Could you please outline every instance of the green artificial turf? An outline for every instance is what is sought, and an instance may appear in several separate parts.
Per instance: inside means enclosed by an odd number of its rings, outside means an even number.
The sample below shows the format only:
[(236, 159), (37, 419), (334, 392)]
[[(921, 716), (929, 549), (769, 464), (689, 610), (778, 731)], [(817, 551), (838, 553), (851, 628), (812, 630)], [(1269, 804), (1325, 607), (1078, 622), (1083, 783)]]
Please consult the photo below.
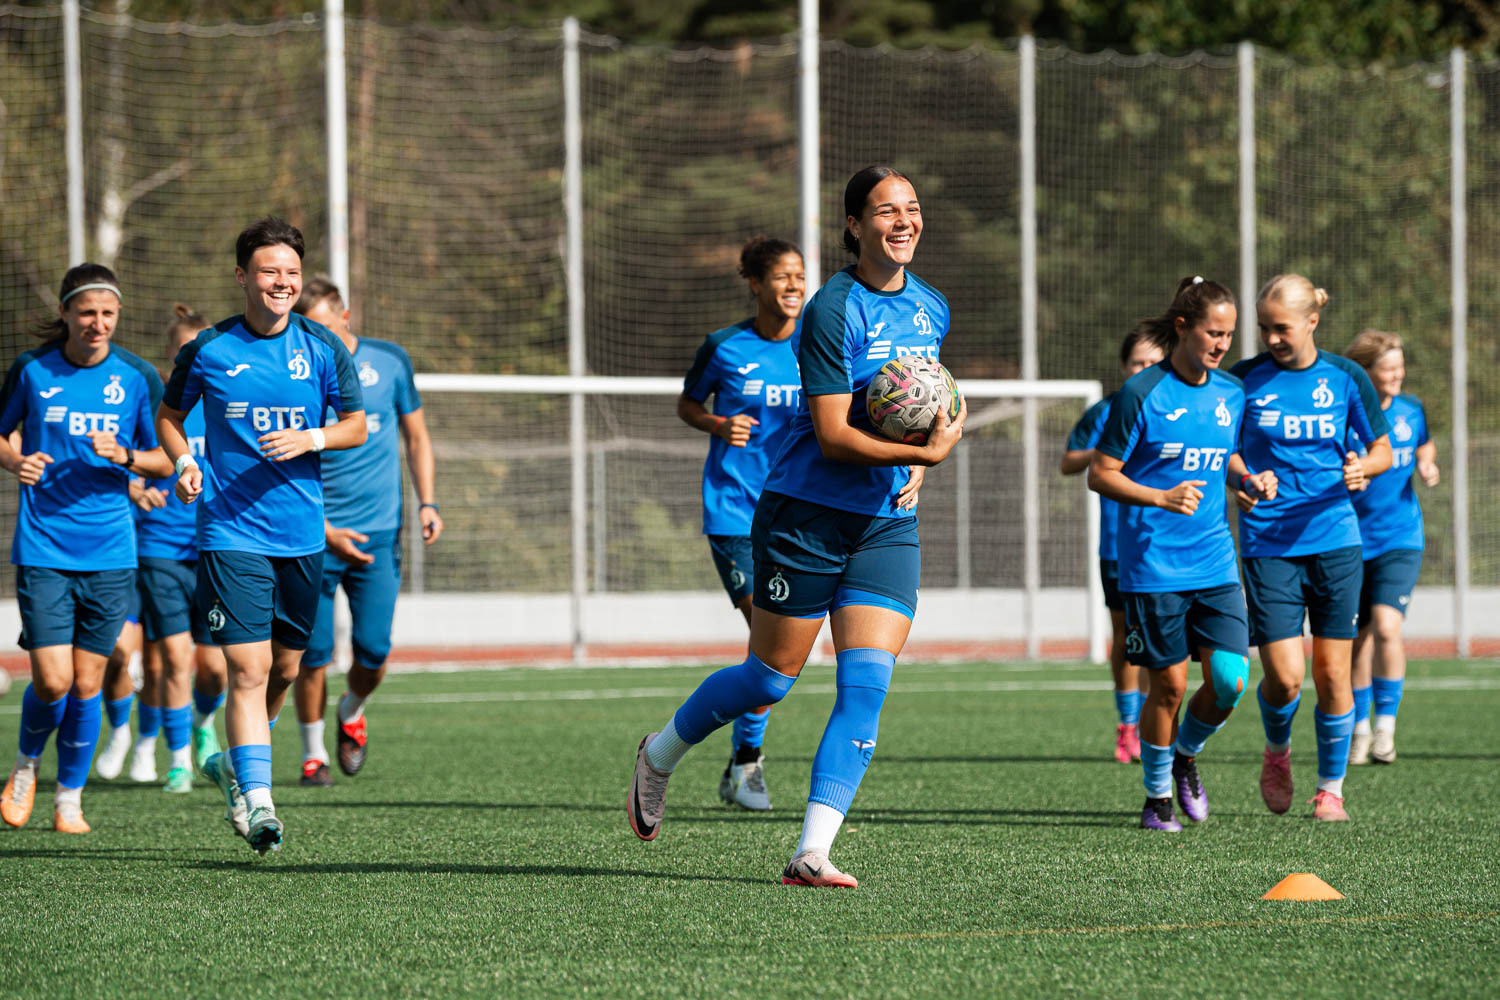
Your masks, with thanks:
[[(778, 876), (797, 839), (814, 749), (832, 701), (832, 668), (814, 666), (772, 716), (766, 747), (772, 814), (731, 812), (716, 800), (728, 734), (689, 755), (674, 776), (659, 840), (639, 843), (624, 818), (625, 791), (639, 737), (658, 727), (704, 673), (702, 668), (469, 672), (393, 675), (370, 705), (370, 763), (329, 790), (298, 788), (299, 739), (289, 708), (276, 735), (276, 801), (288, 832), (284, 850), (261, 861), (229, 831), (217, 791), (203, 782), (190, 796), (95, 780), (84, 793), (92, 835), (68, 838), (50, 831), (52, 751), (29, 827), (0, 831), (0, 992), (12, 996), (367, 996), (429, 994), (755, 997), (1082, 994), (1102, 996), (1494, 996), (1500, 945), (1500, 668), (1495, 663), (1413, 663), (1392, 766), (1354, 768), (1346, 787), (1350, 824), (1314, 824), (1304, 803), (1314, 788), (1311, 696), (1297, 718), (1293, 747), (1297, 802), (1288, 816), (1269, 815), (1257, 791), (1262, 733), (1252, 697), (1199, 758), (1212, 818), (1175, 836), (1139, 831), (1140, 770), (1112, 762), (1113, 706), (1103, 669), (1072, 664), (901, 665), (881, 722), (878, 751), (832, 857), (862, 882), (856, 891), (782, 888)], [(1332, 903), (1261, 902), (1259, 896), (1291, 872), (1314, 872), (1349, 897)], [(0, 732), (15, 732), (20, 689), (0, 705)]]

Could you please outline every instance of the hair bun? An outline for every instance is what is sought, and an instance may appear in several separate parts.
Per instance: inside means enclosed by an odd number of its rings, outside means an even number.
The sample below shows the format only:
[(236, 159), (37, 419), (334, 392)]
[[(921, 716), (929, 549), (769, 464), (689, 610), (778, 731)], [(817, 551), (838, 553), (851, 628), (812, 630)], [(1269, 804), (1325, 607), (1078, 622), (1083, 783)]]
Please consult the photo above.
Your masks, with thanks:
[(1325, 307), (1329, 300), (1329, 296), (1326, 290), (1320, 287), (1314, 288), (1314, 299), (1319, 309)]

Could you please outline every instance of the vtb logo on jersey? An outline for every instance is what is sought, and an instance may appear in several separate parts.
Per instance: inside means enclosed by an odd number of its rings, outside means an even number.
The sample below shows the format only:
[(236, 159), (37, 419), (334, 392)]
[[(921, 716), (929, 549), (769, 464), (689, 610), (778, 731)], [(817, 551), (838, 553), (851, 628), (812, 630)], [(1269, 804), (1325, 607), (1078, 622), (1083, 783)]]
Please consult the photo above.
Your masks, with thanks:
[(763, 395), (767, 406), (797, 406), (801, 385), (797, 384), (768, 384), (758, 379), (747, 379), (741, 388), (742, 395), (749, 396)]
[(302, 349), (296, 349), (288, 364), (291, 380), (307, 380), (310, 376), (310, 364)]
[(1335, 395), (1332, 389), (1328, 387), (1326, 378), (1320, 378), (1317, 386), (1312, 393), (1312, 401), (1316, 408), (1325, 409), (1331, 407), (1335, 402)]
[(126, 391), (120, 380), (120, 375), (110, 375), (110, 382), (103, 388), (103, 397), (106, 403), (112, 405), (120, 405), (126, 400)]
[[(869, 347), (865, 356), (866, 360), (890, 360), (893, 355), (897, 357), (916, 355), (938, 360), (938, 349), (936, 345), (906, 345), (896, 344), (892, 339), (879, 339), (883, 329), (887, 324), (882, 320), (869, 333)], [(920, 332), (927, 336), (931, 336), (932, 328), (930, 319), (925, 312), (925, 308), (919, 308), (914, 324)]]
[(1186, 448), (1182, 442), (1169, 442), (1163, 444), (1160, 454), (1162, 460), (1182, 459), (1182, 467), (1184, 471), (1197, 471), (1204, 470), (1217, 471), (1222, 469), (1229, 452), (1229, 448)]

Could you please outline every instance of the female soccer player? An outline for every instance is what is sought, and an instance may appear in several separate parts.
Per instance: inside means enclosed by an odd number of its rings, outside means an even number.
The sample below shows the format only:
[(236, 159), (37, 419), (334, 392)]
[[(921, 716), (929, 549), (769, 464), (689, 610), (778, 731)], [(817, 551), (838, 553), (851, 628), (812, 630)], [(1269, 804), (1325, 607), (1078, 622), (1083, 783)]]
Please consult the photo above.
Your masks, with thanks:
[[(1244, 409), (1244, 392), (1239, 380), (1218, 371), (1232, 341), (1237, 312), (1234, 294), (1218, 283), (1191, 276), (1180, 283), (1170, 309), (1148, 324), (1171, 344), (1167, 360), (1132, 377), (1118, 393), (1090, 465), (1089, 487), (1121, 504), (1119, 529), (1120, 587), (1126, 603), (1128, 653), (1150, 672), (1150, 690), (1139, 721), (1146, 799), (1140, 822), (1144, 829), (1180, 832), (1172, 803), (1173, 784), (1185, 815), (1199, 823), (1208, 817), (1208, 801), (1194, 762), (1208, 738), (1222, 727), (1248, 685), (1248, 625), (1226, 510), (1226, 476), (1239, 480), (1237, 450)], [(1178, 711), (1186, 692), (1189, 656), (1201, 661), (1204, 678), (1178, 728)], [(1244, 476), (1246, 487), (1257, 497), (1275, 497), (1275, 475)]]
[[(1127, 764), (1140, 758), (1140, 743), (1137, 725), (1146, 689), (1146, 677), (1141, 675), (1137, 666), (1127, 661), (1125, 650), (1126, 637), (1125, 604), (1118, 587), (1119, 571), (1116, 536), (1118, 507), (1112, 500), (1101, 496), (1098, 558), (1106, 605), (1110, 613), (1113, 629), (1110, 658), (1118, 720), (1116, 731), (1115, 760)], [(1070, 433), (1059, 468), (1063, 475), (1075, 475), (1088, 469), (1096, 446), (1118, 392), (1101, 400), (1086, 411)], [(1153, 325), (1143, 322), (1125, 337), (1120, 350), (1121, 371), (1126, 379), (1164, 360), (1167, 343), (1159, 342)]]
[[(1422, 512), (1415, 493), (1412, 468), (1429, 489), (1440, 482), (1436, 443), (1431, 440), (1421, 400), (1401, 392), (1405, 374), (1404, 350), (1400, 336), (1369, 329), (1358, 336), (1344, 354), (1367, 372), (1389, 423), (1393, 458), (1391, 470), (1351, 496), (1359, 521), (1364, 564), (1359, 609), (1359, 632), (1354, 645), (1352, 675), (1355, 722), (1350, 754), (1350, 764), (1391, 763), (1395, 760), (1394, 736), (1396, 717), (1402, 694), (1406, 663), (1401, 627), (1421, 568), (1425, 539)], [(1374, 703), (1373, 733), (1370, 715)]]
[[(1249, 401), (1241, 452), (1249, 469), (1276, 472), (1282, 484), (1276, 501), (1244, 511), (1240, 518), (1241, 551), (1252, 639), (1259, 647), (1265, 677), (1257, 691), (1267, 740), (1260, 780), (1262, 797), (1273, 813), (1285, 813), (1292, 804), (1289, 738), (1306, 670), (1302, 641), (1305, 615), (1310, 621), (1313, 638), (1312, 674), (1317, 694), (1318, 789), (1312, 801), (1316, 820), (1347, 821), (1343, 794), (1354, 716), (1349, 666), (1362, 574), (1359, 522), (1349, 496), (1391, 465), (1388, 425), (1368, 376), (1355, 362), (1319, 351), (1313, 337), (1329, 295), (1301, 275), (1283, 274), (1269, 280), (1257, 301), (1258, 326), (1268, 351), (1235, 365)], [(1363, 457), (1345, 447), (1352, 435), (1367, 447)]]
[(891, 167), (871, 166), (854, 175), (846, 187), (844, 244), (859, 261), (835, 275), (813, 298), (796, 341), (804, 399), (758, 501), (751, 531), (755, 584), (748, 658), (705, 679), (662, 730), (641, 740), (626, 810), (635, 835), (650, 841), (659, 833), (669, 775), (691, 746), (747, 711), (779, 701), (790, 690), (815, 641), (824, 616), (830, 613), (837, 656), (837, 700), (813, 762), (811, 790), (800, 842), (781, 879), (786, 885), (855, 887), (858, 882), (830, 864), (828, 852), (874, 752), (881, 706), (914, 615), (920, 574), (920, 551), (915, 515), (900, 502), (910, 466), (932, 466), (943, 460), (961, 437), (966, 408), (950, 423), (942, 414), (925, 445), (896, 443), (873, 432), (865, 412), (863, 393), (886, 358), (910, 353), (936, 358), (949, 326), (947, 299), (907, 269), (924, 227), (912, 182)]
[[(236, 238), (236, 279), (245, 293), (245, 313), (222, 321), (181, 349), (158, 414), (158, 431), (177, 468), (176, 497), (186, 504), (204, 498), (197, 519), (198, 562), (195, 601), (228, 664), (230, 689), (226, 717), (229, 751), (209, 757), (203, 770), (225, 793), (231, 822), (260, 855), (279, 848), (284, 834), (270, 795), (270, 725), (294, 679), (316, 615), (324, 544), (322, 491), (318, 451), (356, 447), (367, 439), (361, 390), (350, 354), (332, 333), (291, 313), (302, 286), (303, 236), (294, 226), (273, 216), (251, 224)], [(203, 410), (206, 468), (200, 468), (191, 452), (185, 421), (196, 404)], [(339, 414), (335, 424), (319, 427), (329, 405)]]
[[(747, 280), (756, 302), (756, 315), (709, 335), (698, 350), (677, 403), (678, 417), (691, 426), (713, 436), (703, 472), (703, 533), (707, 536), (713, 562), (732, 604), (750, 621), (753, 572), (750, 532), (752, 517), (767, 474), (795, 414), (800, 397), (800, 378), (792, 340), (803, 305), (806, 279), (802, 254), (794, 243), (762, 236), (751, 239), (741, 248), (739, 274)], [(759, 706), (739, 716), (732, 725), (731, 754), (719, 786), (720, 799), (756, 811), (771, 809), (764, 779), (762, 746), (770, 705)], [(704, 404), (710, 395), (714, 397), (714, 413), (709, 413)]]
[[(22, 628), (20, 644), (30, 655), (32, 682), (23, 695), (18, 756), (0, 798), (0, 817), (13, 828), (25, 825), (33, 808), (39, 757), (52, 730), (58, 729), (58, 786), (55, 799), (54, 830), (85, 834), (91, 829), (82, 816), (81, 797), (99, 734), (104, 667), (124, 623), (135, 581), (135, 533), (127, 485), (131, 472), (164, 476), (170, 467), (152, 428), (152, 413), (162, 393), (160, 378), (146, 362), (110, 342), (119, 318), (122, 299), (116, 275), (100, 264), (81, 264), (66, 272), (60, 290), (59, 319), (44, 329), (46, 344), (22, 354), (12, 365), (0, 393), (0, 465), (21, 481), (20, 503), (12, 550)], [(20, 451), (3, 436), (20, 426)]]

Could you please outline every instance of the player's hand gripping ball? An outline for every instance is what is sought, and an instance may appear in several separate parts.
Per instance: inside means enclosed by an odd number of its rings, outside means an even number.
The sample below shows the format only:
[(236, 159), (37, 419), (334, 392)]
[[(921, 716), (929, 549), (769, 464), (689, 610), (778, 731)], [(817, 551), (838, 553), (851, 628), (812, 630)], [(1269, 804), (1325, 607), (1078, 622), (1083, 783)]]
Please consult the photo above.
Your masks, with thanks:
[(873, 425), (884, 436), (903, 443), (921, 445), (926, 442), (940, 412), (946, 410), (950, 421), (956, 419), (959, 409), (959, 395), (955, 380), (945, 367), (935, 360), (916, 355), (906, 355), (888, 362), (880, 369), (868, 385), (866, 400), (867, 413)]

